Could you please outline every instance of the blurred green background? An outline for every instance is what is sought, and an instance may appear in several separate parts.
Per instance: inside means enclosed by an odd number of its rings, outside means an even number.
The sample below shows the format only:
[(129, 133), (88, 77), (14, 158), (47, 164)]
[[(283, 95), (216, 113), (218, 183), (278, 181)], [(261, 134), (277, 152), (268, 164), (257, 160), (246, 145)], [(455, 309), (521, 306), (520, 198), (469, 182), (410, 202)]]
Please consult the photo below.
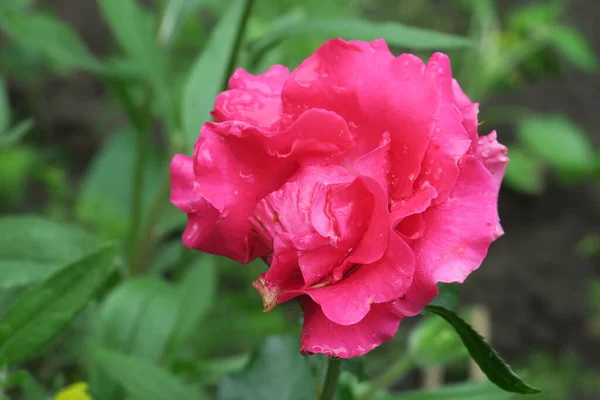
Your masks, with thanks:
[[(208, 0), (0, 0), (0, 311), (8, 310), (19, 294), (90, 251), (99, 240), (119, 239), (118, 253), (124, 260), (94, 299), (56, 339), (22, 363), (5, 367), (1, 376), (9, 398), (44, 398), (73, 382), (89, 381), (96, 399), (159, 398), (137, 389), (135, 371), (148, 378), (154, 376), (141, 360), (169, 375), (155, 380), (175, 394), (182, 382), (197, 391), (225, 399), (264, 397), (236, 397), (227, 391), (244, 384), (243, 377), (224, 378), (263, 356), (254, 349), (271, 334), (299, 336), (301, 314), (294, 303), (263, 314), (260, 298), (250, 283), (266, 268), (259, 261), (243, 267), (227, 260), (185, 251), (179, 243), (184, 217), (166, 202), (165, 169), (173, 152), (190, 153), (201, 122), (208, 121), (212, 102), (233, 68), (241, 66), (257, 74), (276, 62), (294, 68), (328, 38), (363, 39), (385, 38), (396, 55), (407, 50), (425, 59), (435, 50), (450, 54), (455, 76), (472, 99), (480, 103), (480, 135), (496, 129), (511, 159), (500, 197), (500, 214), (506, 235), (493, 245), (483, 267), (458, 289), (448, 288), (449, 303), (468, 317), (471, 305), (483, 307), (491, 314), (491, 340), (495, 347), (537, 386), (546, 389), (539, 399), (600, 399), (600, 167), (598, 149), (600, 118), (599, 31), (600, 3), (590, 0), (538, 1), (512, 0), (255, 0), (238, 49), (234, 40), (241, 31), (242, 1)], [(467, 360), (459, 345), (437, 333), (417, 350), (412, 370), (394, 385), (396, 391), (420, 388), (420, 367), (445, 365), (447, 383), (463, 381), (467, 375)], [(405, 319), (396, 338), (365, 357), (347, 362), (347, 400), (360, 383), (378, 375), (412, 346), (407, 340), (424, 318)], [(294, 339), (266, 344), (262, 351), (278, 348), (276, 362), (298, 372)], [(291, 384), (275, 371), (263, 371), (252, 378), (278, 381), (283, 389)], [(492, 394), (476, 394), (418, 398), (492, 399)], [(324, 360), (314, 356), (308, 367), (317, 368)], [(17, 252), (15, 242), (28, 244)]]

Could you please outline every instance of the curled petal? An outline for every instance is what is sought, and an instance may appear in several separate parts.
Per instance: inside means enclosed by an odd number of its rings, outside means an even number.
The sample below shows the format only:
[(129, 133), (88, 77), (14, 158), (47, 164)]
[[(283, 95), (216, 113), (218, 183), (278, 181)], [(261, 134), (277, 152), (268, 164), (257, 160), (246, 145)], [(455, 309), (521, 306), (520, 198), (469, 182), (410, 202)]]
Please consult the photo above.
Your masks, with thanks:
[(385, 341), (392, 339), (398, 329), (402, 316), (390, 304), (374, 304), (362, 320), (355, 324), (347, 326), (337, 324), (328, 319), (322, 311), (319, 305), (306, 296), (302, 296), (300, 300), (304, 313), (304, 326), (301, 338), (301, 353), (306, 354), (320, 353), (330, 356), (349, 358), (363, 355), (377, 347)]
[(289, 70), (285, 66), (275, 65), (265, 72), (255, 76), (241, 69), (236, 70), (229, 81), (230, 90), (222, 92), (216, 99), (215, 108), (211, 114), (217, 122), (232, 121), (236, 120), (246, 122), (270, 130), (277, 128), (281, 115), (281, 91), (284, 83), (289, 74)]
[(452, 82), (452, 87), (456, 104), (462, 115), (462, 123), (472, 141), (472, 149), (476, 146), (478, 135), (478, 121), (479, 103), (473, 103), (463, 91), (458, 82), (454, 78)]

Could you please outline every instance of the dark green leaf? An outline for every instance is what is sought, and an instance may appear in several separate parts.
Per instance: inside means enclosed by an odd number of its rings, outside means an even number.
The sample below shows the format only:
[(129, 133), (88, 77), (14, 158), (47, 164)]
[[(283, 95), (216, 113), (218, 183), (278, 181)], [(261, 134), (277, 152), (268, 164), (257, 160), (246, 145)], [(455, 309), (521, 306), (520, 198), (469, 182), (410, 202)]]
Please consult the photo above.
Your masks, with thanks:
[[(155, 277), (150, 276), (126, 281), (109, 295), (101, 307), (93, 340), (95, 344), (109, 350), (115, 350), (121, 353), (133, 355), (146, 360), (157, 361), (161, 359), (175, 327), (178, 305), (178, 294), (173, 287)], [(116, 398), (118, 389), (114, 384), (112, 375), (106, 375), (102, 369), (92, 364), (91, 383), (96, 395), (101, 398)]]
[(248, 0), (235, 0), (228, 8), (226, 13), (221, 19), (212, 34), (204, 50), (194, 63), (190, 74), (184, 87), (182, 109), (183, 128), (185, 136), (185, 148), (191, 151), (198, 137), (202, 124), (210, 118), (209, 114), (213, 107), (215, 98), (222, 89), (223, 84), (227, 78), (227, 69), (235, 54), (235, 43)]
[(517, 375), (512, 370), (489, 344), (469, 325), (453, 312), (440, 306), (427, 305), (426, 310), (438, 315), (443, 318), (454, 327), (465, 345), (471, 356), (488, 378), (492, 382), (505, 391), (523, 394), (533, 394), (538, 393), (541, 391), (532, 387), (525, 382)]
[(316, 383), (306, 359), (299, 354), (299, 339), (289, 337), (270, 337), (259, 350), (246, 370), (223, 379), (218, 386), (218, 400), (302, 400), (314, 398), (316, 391)]
[(549, 29), (548, 36), (550, 41), (555, 49), (571, 63), (583, 71), (592, 72), (598, 70), (598, 59), (593, 49), (584, 36), (573, 28), (569, 26), (559, 25)]
[(125, 355), (98, 347), (95, 347), (93, 354), (94, 358), (111, 378), (118, 382), (132, 395), (145, 400), (201, 400), (205, 398), (202, 394), (187, 386), (176, 377), (167, 371), (145, 359)]
[(34, 123), (32, 119), (26, 119), (7, 131), (5, 131), (2, 135), (2, 131), (0, 131), (0, 147), (6, 146), (14, 143), (19, 140), (33, 128)]
[(545, 187), (545, 175), (543, 162), (530, 152), (516, 146), (511, 146), (509, 153), (510, 161), (507, 166), (506, 172), (504, 178), (504, 184), (516, 191), (526, 194), (533, 195), (541, 195)]
[[(82, 221), (90, 224), (95, 227), (105, 236), (109, 238), (121, 238), (126, 232), (129, 227), (132, 190), (132, 182), (134, 163), (135, 143), (135, 135), (129, 130), (124, 130), (113, 135), (95, 157), (85, 175), (75, 207), (78, 218)], [(151, 153), (146, 171), (143, 197), (144, 201), (143, 208), (147, 209), (156, 188), (156, 183), (159, 179), (161, 165), (157, 154)]]
[(191, 337), (202, 320), (205, 316), (215, 297), (216, 285), (216, 262), (214, 256), (204, 255), (195, 260), (182, 279), (178, 286), (178, 304), (176, 309), (176, 322), (173, 331), (172, 346), (174, 351), (178, 350), (185, 341)]
[(59, 20), (44, 14), (33, 14), (15, 13), (0, 16), (0, 26), (18, 45), (24, 49), (41, 55), (48, 59), (59, 71), (66, 71), (72, 69), (80, 69), (97, 70), (99, 66), (97, 60), (93, 57), (79, 37), (70, 27)]
[(4, 289), (28, 284), (42, 280), (66, 265), (81, 258), (99, 247), (99, 243), (97, 239), (78, 227), (34, 216), (11, 216), (0, 218), (0, 289)]
[(487, 381), (482, 383), (465, 383), (449, 385), (436, 390), (423, 390), (394, 395), (388, 395), (378, 398), (378, 400), (507, 400), (511, 399), (512, 395), (502, 391)]
[(556, 168), (561, 172), (579, 174), (591, 173), (596, 165), (596, 158), (593, 145), (587, 134), (566, 118), (559, 116), (543, 116), (526, 118), (520, 121), (518, 131), (519, 137), (526, 146), (536, 155)]
[(6, 86), (4, 80), (0, 79), (0, 140), (2, 136), (8, 127), (10, 123), (10, 105), (8, 99), (8, 95)]
[(471, 40), (456, 35), (407, 26), (397, 23), (379, 23), (362, 20), (339, 19), (323, 20), (310, 20), (294, 18), (287, 24), (279, 24), (266, 31), (253, 45), (253, 51), (261, 52), (283, 39), (294, 37), (320, 37), (325, 38), (340, 37), (346, 40), (362, 40), (369, 41), (379, 38), (385, 39), (389, 45), (419, 50), (441, 50), (467, 47), (472, 45)]
[(2, 363), (12, 365), (22, 361), (36, 352), (50, 341), (64, 329), (67, 325), (87, 304), (108, 279), (112, 273), (116, 262), (115, 255), (115, 247), (111, 245), (75, 262), (60, 270), (38, 286), (23, 294), (12, 306), (0, 320), (0, 359)]

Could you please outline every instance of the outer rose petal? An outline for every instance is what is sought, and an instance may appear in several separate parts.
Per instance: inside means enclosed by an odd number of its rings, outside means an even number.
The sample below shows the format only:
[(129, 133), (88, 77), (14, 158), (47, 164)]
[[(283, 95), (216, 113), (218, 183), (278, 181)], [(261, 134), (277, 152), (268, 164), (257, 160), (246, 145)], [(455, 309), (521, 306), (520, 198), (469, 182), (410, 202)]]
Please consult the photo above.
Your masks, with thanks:
[(474, 270), (478, 268), (483, 260), (494, 237), (495, 226), (498, 222), (497, 203), (497, 192), (493, 178), (481, 163), (472, 156), (464, 156), (459, 179), (453, 191), (445, 202), (430, 208), (424, 213), (425, 229), (423, 237), (413, 242), (412, 246), (416, 255), (418, 268), (431, 283), (444, 282), (462, 282)]
[(392, 339), (398, 329), (402, 317), (390, 304), (374, 304), (368, 314), (357, 324), (346, 326), (336, 324), (328, 319), (322, 312), (320, 306), (304, 295), (300, 300), (304, 313), (304, 328), (301, 337), (301, 353), (306, 354), (319, 353), (344, 358), (349, 358), (363, 355), (377, 347), (385, 341)]
[(441, 98), (441, 104), (435, 117), (435, 128), (423, 160), (420, 175), (416, 182), (418, 185), (428, 181), (437, 191), (437, 197), (433, 200), (434, 204), (443, 202), (452, 190), (455, 184), (459, 174), (458, 162), (462, 156), (466, 154), (470, 147), (472, 141), (462, 124), (462, 116), (455, 104), (452, 83), (452, 74), (449, 57), (440, 53), (435, 53), (430, 59), (427, 65), (427, 69), (435, 78)]
[(390, 147), (391, 187), (390, 194), (393, 200), (408, 196), (412, 193), (412, 185), (419, 173), (423, 157), (435, 123), (434, 117), (440, 101), (434, 78), (426, 69), (422, 61), (413, 55), (407, 54), (394, 58), (384, 41), (378, 40), (368, 43), (355, 41), (345, 42), (339, 38), (327, 42), (297, 68), (286, 82), (283, 89), (283, 123), (290, 123), (307, 108), (321, 108), (334, 111), (347, 121), (357, 145), (352, 160), (378, 147), (383, 133), (389, 132), (391, 139)]
[(215, 102), (215, 108), (211, 114), (217, 122), (222, 122), (232, 120), (242, 121), (263, 127), (268, 130), (276, 128), (281, 117), (281, 92), (285, 79), (289, 76), (289, 71), (285, 66), (275, 65), (265, 72), (256, 76), (250, 74), (242, 69), (237, 69), (228, 82), (230, 90), (220, 93)]
[(396, 234), (390, 234), (388, 248), (382, 259), (374, 263), (361, 265), (353, 272), (338, 283), (315, 289), (304, 290), (315, 302), (321, 305), (323, 312), (331, 321), (341, 325), (352, 325), (358, 323), (367, 315), (373, 304), (389, 302), (397, 299), (406, 293), (412, 282), (415, 266), (413, 253), (409, 246)]

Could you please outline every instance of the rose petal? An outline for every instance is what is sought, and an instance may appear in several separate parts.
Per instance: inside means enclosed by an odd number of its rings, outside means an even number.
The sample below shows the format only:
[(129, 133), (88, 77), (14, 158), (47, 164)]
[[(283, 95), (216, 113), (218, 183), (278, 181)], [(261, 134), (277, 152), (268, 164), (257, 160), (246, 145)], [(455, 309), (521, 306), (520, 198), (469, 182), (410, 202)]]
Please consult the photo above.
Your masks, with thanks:
[(229, 80), (229, 86), (230, 90), (222, 92), (215, 101), (215, 108), (211, 114), (217, 122), (232, 121), (242, 121), (259, 126), (268, 130), (273, 130), (278, 126), (281, 115), (281, 91), (284, 83), (289, 74), (289, 70), (285, 66), (275, 65), (264, 73), (257, 75), (250, 74), (242, 69), (237, 69)]
[(445, 202), (430, 208), (423, 214), (425, 225), (425, 232), (422, 238), (414, 241), (412, 246), (417, 258), (417, 267), (432, 282), (462, 282), (474, 270), (478, 268), (485, 257), (494, 236), (495, 227), (498, 222), (497, 203), (497, 192), (493, 178), (483, 165), (473, 156), (465, 156), (462, 163), (460, 176), (454, 189)]
[(472, 141), (472, 149), (476, 146), (478, 135), (478, 121), (479, 103), (473, 103), (463, 91), (458, 82), (453, 78), (452, 85), (456, 104), (462, 115), (462, 123)]
[(322, 311), (319, 305), (304, 295), (300, 300), (304, 313), (304, 326), (301, 338), (301, 353), (306, 354), (321, 353), (330, 356), (349, 358), (363, 355), (377, 347), (385, 341), (392, 339), (398, 329), (402, 317), (388, 304), (374, 304), (366, 316), (357, 324), (346, 326), (337, 324), (328, 319)]
[(397, 234), (390, 234), (388, 248), (383, 257), (375, 263), (362, 265), (338, 283), (320, 288), (304, 290), (316, 303), (320, 304), (324, 313), (331, 321), (343, 325), (352, 325), (362, 320), (371, 308), (372, 304), (384, 303), (395, 300), (405, 294), (411, 284), (415, 266), (413, 253), (409, 246)]
[(434, 126), (434, 117), (439, 105), (439, 96), (433, 77), (425, 73), (425, 64), (415, 56), (404, 54), (394, 60), (384, 41), (378, 40), (368, 43), (334, 39), (324, 44), (292, 73), (282, 89), (284, 123), (290, 123), (307, 108), (320, 108), (334, 111), (347, 121), (356, 143), (354, 160), (378, 147), (383, 132), (389, 132), (391, 139), (390, 149), (391, 187), (390, 193), (393, 200), (412, 194), (412, 183), (419, 173), (423, 157)]

